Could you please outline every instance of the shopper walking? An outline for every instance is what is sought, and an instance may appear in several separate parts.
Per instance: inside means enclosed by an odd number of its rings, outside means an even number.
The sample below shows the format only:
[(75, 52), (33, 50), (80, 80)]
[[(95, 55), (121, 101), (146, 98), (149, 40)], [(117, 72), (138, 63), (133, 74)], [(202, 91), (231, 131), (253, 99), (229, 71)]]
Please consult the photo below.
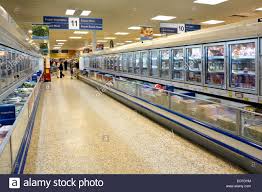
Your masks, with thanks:
[(63, 66), (61, 62), (59, 66), (60, 74), (60, 78), (62, 78), (66, 75), (63, 74)]
[(65, 59), (64, 64), (65, 71), (67, 71), (68, 63), (67, 59), (66, 61)]

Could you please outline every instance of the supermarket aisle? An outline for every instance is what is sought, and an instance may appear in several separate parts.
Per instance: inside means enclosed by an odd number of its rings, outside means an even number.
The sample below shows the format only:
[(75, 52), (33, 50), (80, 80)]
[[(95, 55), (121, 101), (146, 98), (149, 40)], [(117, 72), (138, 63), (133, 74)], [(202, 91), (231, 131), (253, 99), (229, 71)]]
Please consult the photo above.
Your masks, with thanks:
[(51, 85), (51, 89), (46, 90), (41, 99), (25, 169), (25, 173), (243, 173), (242, 170), (228, 162), (219, 158), (200, 147), (174, 134), (107, 96), (103, 94), (98, 96), (95, 89), (77, 80), (71, 80), (67, 77), (66, 79), (54, 79)]

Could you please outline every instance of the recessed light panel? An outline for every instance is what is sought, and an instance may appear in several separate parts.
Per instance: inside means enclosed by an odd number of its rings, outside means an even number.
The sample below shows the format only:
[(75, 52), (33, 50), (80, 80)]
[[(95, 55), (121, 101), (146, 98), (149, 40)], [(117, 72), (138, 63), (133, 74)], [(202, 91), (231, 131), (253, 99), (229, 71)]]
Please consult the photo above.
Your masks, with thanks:
[(202, 4), (215, 5), (228, 1), (229, 0), (195, 0), (194, 3)]
[(71, 36), (73, 37), (68, 37), (71, 39), (81, 39), (83, 37)]
[(108, 40), (113, 40), (117, 38), (115, 37), (106, 37), (103, 39)]
[(142, 28), (138, 26), (132, 26), (127, 29), (134, 30), (140, 30)]
[(106, 43), (108, 41), (106, 40), (97, 40), (98, 43)]
[(157, 16), (152, 18), (152, 20), (166, 21), (171, 20), (177, 18), (173, 16), (169, 16), (159, 15)]
[(119, 32), (115, 33), (115, 35), (128, 35), (130, 33), (124, 32)]
[(75, 11), (76, 10), (71, 9), (67, 9), (65, 14), (68, 15), (74, 15)]
[(132, 43), (134, 41), (124, 41), (127, 43)]
[(224, 23), (224, 21), (216, 20), (211, 20), (207, 21), (201, 23), (203, 24), (213, 25), (217, 24)]
[(256, 11), (262, 11), (262, 6), (261, 8), (257, 8)]
[(81, 16), (88, 16), (91, 12), (92, 11), (85, 10), (83, 12), (82, 10)]
[(83, 35), (88, 34), (88, 31), (74, 31), (74, 34), (82, 34)]
[(55, 40), (58, 42), (66, 42), (68, 40)]

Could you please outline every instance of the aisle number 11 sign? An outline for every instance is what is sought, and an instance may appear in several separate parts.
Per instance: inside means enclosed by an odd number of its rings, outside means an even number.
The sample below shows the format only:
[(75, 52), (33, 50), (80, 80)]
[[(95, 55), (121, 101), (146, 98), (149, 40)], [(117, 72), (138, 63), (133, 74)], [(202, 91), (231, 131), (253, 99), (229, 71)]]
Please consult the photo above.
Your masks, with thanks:
[(69, 17), (69, 29), (72, 30), (79, 30), (80, 28), (80, 23), (79, 18), (71, 17)]
[(49, 29), (54, 29), (73, 30), (103, 30), (103, 20), (100, 18), (95, 18), (69, 17), (51, 16), (44, 16), (43, 19), (43, 23), (49, 26)]

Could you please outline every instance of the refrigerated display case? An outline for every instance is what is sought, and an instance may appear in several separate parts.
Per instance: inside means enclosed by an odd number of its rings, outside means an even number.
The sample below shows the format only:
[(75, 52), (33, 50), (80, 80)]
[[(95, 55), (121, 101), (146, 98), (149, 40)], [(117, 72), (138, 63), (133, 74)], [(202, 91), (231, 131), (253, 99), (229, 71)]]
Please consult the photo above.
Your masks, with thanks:
[(202, 48), (200, 47), (190, 47), (186, 48), (186, 61), (185, 65), (186, 75), (186, 81), (192, 83), (197, 84), (201, 84), (202, 82)]
[(255, 40), (247, 40), (245, 41), (240, 41), (229, 43), (228, 42), (229, 56), (230, 76), (229, 87), (232, 89), (241, 91), (246, 92), (255, 92), (257, 91), (256, 87), (257, 85), (256, 81), (257, 73), (257, 62), (256, 55), (257, 49), (257, 41)]
[(114, 70), (117, 71), (122, 72), (123, 71), (123, 67), (122, 64), (123, 66), (122, 61), (122, 54), (117, 54), (115, 55), (114, 56)]
[(178, 48), (176, 49), (172, 49), (172, 60), (173, 64), (172, 79), (182, 81), (184, 80), (184, 49), (182, 48)]
[(168, 49), (164, 50), (160, 50), (160, 77), (162, 78), (169, 79), (170, 75), (169, 70), (170, 72), (170, 63), (171, 65), (170, 58), (170, 50)]
[(204, 46), (205, 56), (205, 65), (204, 63), (205, 69), (205, 85), (207, 85), (213, 87), (225, 88), (226, 77), (225, 64), (225, 57), (226, 53), (225, 48), (225, 44), (211, 44)]
[(127, 56), (128, 72), (129, 73), (133, 73), (134, 71), (133, 63), (134, 57), (132, 52), (130, 53), (128, 53)]
[(159, 75), (159, 50), (152, 50), (150, 56), (151, 56), (150, 69), (149, 75), (154, 77), (158, 77)]
[(141, 71), (140, 66), (140, 52), (136, 52), (135, 55), (134, 69), (134, 73), (137, 74), (139, 74), (139, 76)]
[(149, 59), (149, 52), (147, 51), (145, 52), (141, 52), (142, 61), (141, 59), (142, 65), (141, 65), (142, 67), (142, 71), (141, 71), (143, 76), (148, 76)]

